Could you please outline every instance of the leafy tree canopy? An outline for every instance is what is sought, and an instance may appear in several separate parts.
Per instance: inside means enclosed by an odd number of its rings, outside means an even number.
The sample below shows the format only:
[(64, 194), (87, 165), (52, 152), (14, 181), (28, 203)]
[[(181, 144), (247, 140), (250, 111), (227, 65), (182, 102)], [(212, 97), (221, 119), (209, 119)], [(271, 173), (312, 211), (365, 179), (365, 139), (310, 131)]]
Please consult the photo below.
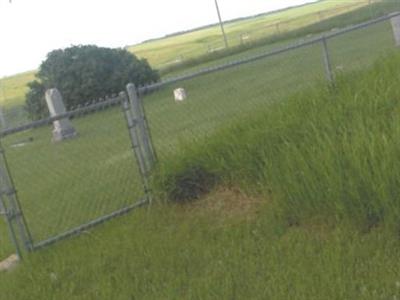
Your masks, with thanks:
[(114, 49), (98, 47), (93, 45), (84, 45), (82, 46), (74, 46), (64, 49), (55, 50), (49, 53), (45, 61), (41, 64), (35, 80), (28, 84), (29, 90), (26, 96), (26, 108), (32, 119), (40, 119), (48, 114), (47, 107), (44, 96), (45, 90), (52, 88), (56, 88), (61, 92), (67, 109), (77, 105), (85, 103), (92, 99), (98, 99), (108, 95), (122, 91), (128, 82), (132, 82), (138, 85), (142, 85), (159, 80), (159, 75), (157, 71), (153, 70), (145, 59), (139, 59), (131, 53), (122, 49)]

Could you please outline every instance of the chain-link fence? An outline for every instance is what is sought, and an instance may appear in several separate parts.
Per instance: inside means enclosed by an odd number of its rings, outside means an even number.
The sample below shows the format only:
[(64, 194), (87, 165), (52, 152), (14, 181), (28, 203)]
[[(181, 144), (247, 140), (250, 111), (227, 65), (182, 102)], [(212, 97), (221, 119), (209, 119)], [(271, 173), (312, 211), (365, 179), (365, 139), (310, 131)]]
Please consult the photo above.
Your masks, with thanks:
[[(10, 226), (11, 230), (20, 231), (19, 239), (23, 239), (28, 248), (36, 249), (128, 211), (148, 201), (148, 191), (147, 176), (156, 158), (152, 140), (160, 161), (178, 153), (181, 146), (206, 137), (221, 128), (264, 109), (275, 101), (281, 101), (288, 96), (306, 89), (320, 82), (330, 81), (334, 84), (335, 77), (342, 72), (350, 72), (366, 67), (400, 43), (400, 12), (371, 21), (300, 42), (290, 46), (216, 67), (202, 70), (195, 73), (137, 89), (130, 84), (127, 89), (130, 101), (124, 95), (77, 109), (68, 113), (1, 132), (2, 151), (0, 159), (0, 173), (2, 177), (0, 211), (6, 214), (9, 223), (19, 219), (16, 226)], [(51, 122), (69, 117), (78, 136), (59, 143), (51, 142)], [(174, 102), (173, 91), (178, 88), (185, 88), (187, 100)], [(11, 248), (11, 243), (0, 247), (0, 255)], [(5, 234), (6, 226), (0, 223), (0, 237)], [(393, 39), (397, 30), (398, 40)], [(149, 127), (154, 138), (150, 139)]]
[[(16, 245), (24, 245), (29, 249), (36, 249), (82, 231), (104, 221), (125, 213), (138, 206), (146, 204), (149, 200), (145, 175), (148, 169), (143, 168), (143, 156), (138, 157), (136, 150), (141, 131), (137, 127), (141, 117), (132, 115), (132, 101), (128, 101), (126, 96), (122, 94), (117, 97), (68, 112), (65, 117), (61, 115), (2, 131), (2, 153), (0, 165), (1, 182), (0, 209), (6, 216), (5, 220), (10, 222), (11, 236), (20, 240), (14, 241)], [(54, 121), (58, 122), (68, 117), (76, 134), (57, 143), (52, 133)], [(4, 234), (6, 224), (0, 224), (0, 235)], [(9, 250), (10, 244), (3, 247), (0, 253)], [(7, 181), (8, 176), (11, 180)]]
[[(225, 65), (200, 71), (196, 73), (179, 78), (171, 79), (164, 83), (140, 89), (144, 93), (143, 98), (149, 122), (154, 138), (155, 145), (161, 159), (167, 155), (179, 152), (180, 145), (190, 143), (195, 139), (206, 136), (222, 126), (235, 122), (244, 116), (249, 116), (261, 109), (265, 109), (271, 102), (282, 100), (289, 95), (305, 89), (319, 81), (327, 80), (334, 81), (335, 76), (344, 72), (348, 72), (367, 67), (386, 52), (395, 49), (394, 35), (389, 15), (365, 23), (340, 30), (333, 30), (327, 34), (257, 56), (230, 62)], [(182, 102), (175, 102), (173, 98), (173, 91), (178, 88), (185, 88), (187, 95), (187, 100)], [(155, 89), (154, 93), (147, 92)]]

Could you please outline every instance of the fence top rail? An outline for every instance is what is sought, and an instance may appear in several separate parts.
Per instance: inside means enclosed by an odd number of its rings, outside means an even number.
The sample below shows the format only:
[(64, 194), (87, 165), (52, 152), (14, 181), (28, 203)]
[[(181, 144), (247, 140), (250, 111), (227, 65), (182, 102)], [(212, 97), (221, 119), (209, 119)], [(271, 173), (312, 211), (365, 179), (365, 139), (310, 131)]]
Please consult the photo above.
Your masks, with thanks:
[(164, 81), (153, 84), (147, 86), (139, 87), (139, 93), (151, 92), (167, 85), (194, 78), (204, 75), (216, 72), (252, 62), (300, 48), (305, 47), (322, 41), (325, 39), (329, 39), (354, 31), (358, 30), (389, 20), (394, 17), (400, 16), (400, 11), (399, 11), (371, 20), (354, 25), (352, 25), (336, 31), (322, 34), (316, 37), (305, 40), (300, 40), (290, 45), (262, 53), (258, 55), (230, 62), (224, 64), (203, 69), (196, 72), (164, 80)]
[(26, 124), (12, 128), (6, 129), (0, 131), (0, 138), (6, 137), (6, 136), (20, 132), (48, 125), (56, 121), (63, 119), (81, 115), (81, 114), (88, 113), (100, 110), (107, 107), (120, 103), (122, 100), (121, 96), (116, 96), (118, 97), (111, 98), (99, 103), (92, 104), (85, 107), (78, 108), (74, 110), (61, 114), (51, 117), (36, 121)]

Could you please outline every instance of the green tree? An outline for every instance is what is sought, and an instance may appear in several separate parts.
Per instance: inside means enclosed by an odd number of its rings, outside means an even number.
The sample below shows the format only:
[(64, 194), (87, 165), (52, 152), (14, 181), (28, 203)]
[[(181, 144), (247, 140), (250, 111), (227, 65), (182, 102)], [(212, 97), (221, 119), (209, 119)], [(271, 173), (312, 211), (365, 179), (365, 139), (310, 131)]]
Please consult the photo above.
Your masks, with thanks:
[(52, 88), (56, 88), (61, 92), (67, 109), (80, 104), (122, 91), (128, 82), (132, 82), (138, 85), (144, 85), (153, 82), (158, 81), (160, 77), (157, 71), (152, 69), (146, 59), (139, 59), (131, 53), (123, 49), (114, 49), (99, 47), (92, 45), (84, 45), (82, 46), (74, 46), (64, 49), (55, 50), (49, 53), (45, 61), (41, 64), (35, 80), (29, 83), (29, 90), (26, 95), (26, 103), (25, 107), (32, 119), (40, 119), (48, 114), (44, 96), (45, 90)]

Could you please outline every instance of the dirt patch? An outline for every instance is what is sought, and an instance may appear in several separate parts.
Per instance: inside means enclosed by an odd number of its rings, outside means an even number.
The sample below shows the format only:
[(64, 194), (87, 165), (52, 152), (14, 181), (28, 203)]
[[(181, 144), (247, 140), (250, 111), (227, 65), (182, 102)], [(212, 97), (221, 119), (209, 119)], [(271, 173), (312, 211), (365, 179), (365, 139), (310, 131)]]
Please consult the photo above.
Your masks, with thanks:
[(0, 261), (0, 272), (3, 272), (10, 271), (16, 267), (19, 261), (19, 259), (17, 255), (14, 254), (12, 255), (6, 259), (2, 261)]
[(237, 188), (218, 187), (213, 191), (199, 199), (195, 201), (179, 205), (179, 209), (182, 209), (185, 213), (189, 213), (192, 215), (200, 215), (215, 217), (219, 219), (231, 219), (233, 218), (237, 220), (252, 219), (256, 216), (262, 205), (268, 202), (264, 197), (256, 196), (250, 196), (246, 194), (241, 190)]

